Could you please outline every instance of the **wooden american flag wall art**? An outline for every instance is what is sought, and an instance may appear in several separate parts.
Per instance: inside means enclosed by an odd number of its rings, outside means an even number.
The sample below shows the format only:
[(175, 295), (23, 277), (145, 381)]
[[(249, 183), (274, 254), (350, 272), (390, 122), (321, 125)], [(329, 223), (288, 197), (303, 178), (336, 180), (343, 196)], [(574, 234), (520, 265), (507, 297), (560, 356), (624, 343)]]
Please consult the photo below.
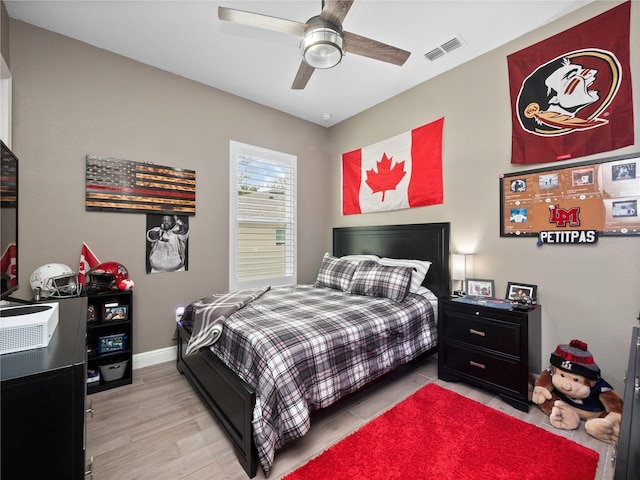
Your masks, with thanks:
[(86, 155), (86, 192), (85, 203), (87, 211), (112, 211), (136, 213), (162, 213), (179, 215), (196, 215), (196, 201), (195, 197), (196, 179), (195, 171), (152, 164), (92, 155)]

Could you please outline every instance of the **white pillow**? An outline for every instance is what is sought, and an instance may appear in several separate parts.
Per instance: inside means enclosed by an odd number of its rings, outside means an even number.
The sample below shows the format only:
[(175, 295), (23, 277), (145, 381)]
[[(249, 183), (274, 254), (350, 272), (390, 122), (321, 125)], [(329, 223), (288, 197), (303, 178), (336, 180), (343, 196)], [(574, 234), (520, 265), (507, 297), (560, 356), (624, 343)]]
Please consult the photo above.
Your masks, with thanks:
[(428, 288), (424, 287), (421, 286), (416, 293), (419, 295), (423, 296), (428, 300), (431, 302), (436, 302), (438, 301), (438, 297), (430, 290)]
[(381, 259), (377, 255), (373, 255), (365, 254), (359, 255), (353, 254), (355, 255), (347, 255), (340, 257), (340, 258), (344, 260), (355, 261), (373, 261), (377, 262)]
[(430, 290), (425, 287), (420, 287), (417, 294), (422, 296), (426, 298), (432, 306), (434, 314), (434, 319), (437, 325), (438, 321), (438, 297)]
[(410, 287), (410, 293), (417, 293), (428, 272), (432, 262), (428, 261), (408, 259), (395, 259), (384, 257), (379, 260), (380, 265), (393, 266), (398, 266), (411, 267), (413, 270)]

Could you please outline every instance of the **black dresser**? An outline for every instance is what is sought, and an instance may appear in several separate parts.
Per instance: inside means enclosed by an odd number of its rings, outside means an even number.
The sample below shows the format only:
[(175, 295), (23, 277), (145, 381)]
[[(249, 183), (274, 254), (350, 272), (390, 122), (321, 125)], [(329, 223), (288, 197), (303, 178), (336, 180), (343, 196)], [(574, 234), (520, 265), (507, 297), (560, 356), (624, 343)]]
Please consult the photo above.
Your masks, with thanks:
[(1, 444), (0, 475), (3, 480), (18, 480), (55, 478), (66, 479), (83, 479), (85, 472), (85, 447), (86, 349), (85, 344), (87, 305), (86, 296), (59, 300), (59, 323), (47, 347), (0, 355), (1, 403)]
[(530, 398), (535, 374), (539, 373), (541, 368), (541, 305), (526, 311), (494, 308), (482, 304), (464, 303), (450, 299), (441, 299), (439, 305), (438, 334), (438, 378), (447, 381), (463, 381), (496, 393), (517, 409), (528, 412), (530, 407)]
[(640, 327), (634, 327), (632, 336), (628, 366), (625, 385), (623, 411), (622, 415), (615, 470), (615, 480), (637, 480), (640, 476)]

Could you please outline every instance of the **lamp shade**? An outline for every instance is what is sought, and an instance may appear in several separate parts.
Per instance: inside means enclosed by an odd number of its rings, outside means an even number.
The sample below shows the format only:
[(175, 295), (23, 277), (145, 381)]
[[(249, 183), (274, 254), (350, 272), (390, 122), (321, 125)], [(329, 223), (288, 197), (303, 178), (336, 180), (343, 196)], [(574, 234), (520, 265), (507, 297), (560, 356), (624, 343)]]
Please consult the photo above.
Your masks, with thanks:
[(305, 62), (314, 68), (325, 69), (333, 67), (341, 61), (343, 53), (343, 39), (341, 34), (337, 31), (331, 28), (325, 27), (320, 27), (309, 31), (304, 37), (302, 41), (301, 46)]
[(467, 255), (463, 254), (452, 254), (452, 280), (457, 280), (462, 281), (466, 279), (466, 259)]

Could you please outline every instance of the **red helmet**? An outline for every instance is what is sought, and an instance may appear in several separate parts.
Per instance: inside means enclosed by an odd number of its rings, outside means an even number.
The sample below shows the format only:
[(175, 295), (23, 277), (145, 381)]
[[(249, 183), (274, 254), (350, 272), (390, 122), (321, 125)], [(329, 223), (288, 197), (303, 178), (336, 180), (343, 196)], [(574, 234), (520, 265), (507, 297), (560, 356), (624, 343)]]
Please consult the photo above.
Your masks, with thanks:
[(98, 265), (87, 273), (86, 289), (88, 293), (100, 293), (112, 291), (127, 290), (131, 288), (133, 282), (129, 280), (128, 271), (124, 265), (116, 262), (105, 262)]

